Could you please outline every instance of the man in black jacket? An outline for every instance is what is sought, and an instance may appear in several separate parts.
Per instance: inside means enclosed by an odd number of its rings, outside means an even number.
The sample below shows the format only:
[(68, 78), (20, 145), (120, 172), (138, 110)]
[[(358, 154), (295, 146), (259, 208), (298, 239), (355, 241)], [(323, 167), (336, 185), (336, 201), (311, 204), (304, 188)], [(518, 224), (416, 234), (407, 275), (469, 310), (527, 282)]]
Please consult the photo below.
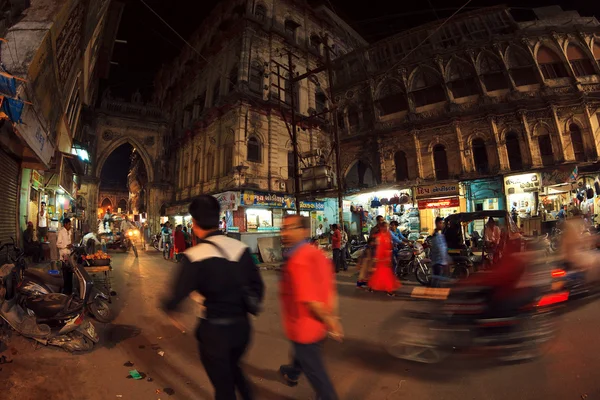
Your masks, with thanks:
[(213, 196), (203, 195), (194, 200), (188, 209), (193, 219), (193, 232), (200, 239), (197, 245), (185, 251), (180, 264), (180, 270), (170, 298), (164, 302), (164, 307), (167, 312), (174, 311), (181, 302), (193, 291), (197, 291), (204, 297), (205, 315), (201, 320), (196, 333), (199, 344), (200, 357), (209, 378), (215, 389), (215, 400), (236, 400), (235, 389), (239, 391), (244, 400), (254, 399), (252, 390), (238, 363), (249, 345), (251, 328), (248, 316), (249, 312), (256, 312), (249, 304), (251, 298), (261, 303), (264, 293), (264, 285), (258, 269), (252, 259), (248, 247), (241, 242), (223, 235), (219, 228), (220, 205)]

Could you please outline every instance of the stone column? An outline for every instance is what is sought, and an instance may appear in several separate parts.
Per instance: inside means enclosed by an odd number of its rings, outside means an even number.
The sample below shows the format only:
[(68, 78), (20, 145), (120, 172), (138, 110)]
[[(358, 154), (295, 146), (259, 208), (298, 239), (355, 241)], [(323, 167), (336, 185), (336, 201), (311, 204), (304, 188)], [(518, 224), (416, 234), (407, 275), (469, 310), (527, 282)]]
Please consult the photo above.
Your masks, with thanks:
[(506, 171), (510, 170), (509, 160), (506, 145), (506, 141), (500, 139), (500, 137), (497, 125), (496, 118), (491, 115), (488, 119), (492, 133), (493, 133), (497, 149), (498, 163), (499, 169), (502, 171)]
[[(467, 157), (463, 136), (461, 130), (459, 121), (453, 121), (452, 125), (454, 129), (456, 134), (459, 151), (460, 158), (461, 162), (461, 171), (468, 172), (474, 172), (474, 167), (472, 161), (471, 163), (472, 158), (471, 156)], [(471, 154), (471, 151), (468, 153)]]
[(556, 150), (560, 151), (555, 156), (555, 161), (560, 162), (564, 160), (569, 161), (575, 161), (574, 149), (571, 142), (570, 137), (566, 137), (570, 134), (567, 131), (563, 132), (560, 121), (557, 111), (557, 107), (553, 105), (549, 108), (551, 108), (552, 115), (552, 119), (557, 135), (558, 139), (558, 143), (560, 148)]
[(590, 132), (589, 138), (592, 143), (592, 149), (596, 156), (600, 154), (600, 122), (597, 116), (599, 114), (592, 114), (592, 108), (596, 111), (596, 107), (591, 105), (585, 104), (583, 108), (586, 119), (586, 121), (588, 124)]
[(418, 131), (416, 130), (411, 131), (415, 145), (415, 147), (417, 158), (418, 174), (417, 179), (424, 179), (423, 164), (421, 149), (421, 144), (419, 139), (418, 138)]
[(86, 211), (86, 222), (89, 224), (90, 228), (93, 232), (97, 232), (98, 225), (97, 220), (98, 203), (99, 187), (100, 180), (95, 177), (82, 177), (82, 184), (83, 182), (82, 189), (85, 185), (85, 191), (80, 191), (80, 193), (85, 199), (87, 203)]
[(529, 149), (528, 158), (531, 163), (531, 167), (541, 167), (542, 165), (541, 156), (537, 142), (534, 139), (529, 123), (528, 123), (526, 111), (522, 110), (518, 112), (523, 128), (526, 147)]

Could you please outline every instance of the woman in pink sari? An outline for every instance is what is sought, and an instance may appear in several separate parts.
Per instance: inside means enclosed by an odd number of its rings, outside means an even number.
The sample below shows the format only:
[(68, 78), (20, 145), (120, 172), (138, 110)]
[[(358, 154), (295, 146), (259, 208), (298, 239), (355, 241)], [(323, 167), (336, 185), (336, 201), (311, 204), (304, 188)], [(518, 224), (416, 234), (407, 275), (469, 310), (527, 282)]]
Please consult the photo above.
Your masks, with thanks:
[(376, 235), (377, 241), (377, 247), (375, 253), (375, 271), (368, 282), (369, 290), (372, 291), (384, 291), (390, 296), (395, 296), (394, 291), (400, 287), (401, 285), (399, 281), (394, 274), (392, 267), (392, 241), (391, 234), (388, 229), (388, 224), (384, 222), (380, 226), (380, 232)]

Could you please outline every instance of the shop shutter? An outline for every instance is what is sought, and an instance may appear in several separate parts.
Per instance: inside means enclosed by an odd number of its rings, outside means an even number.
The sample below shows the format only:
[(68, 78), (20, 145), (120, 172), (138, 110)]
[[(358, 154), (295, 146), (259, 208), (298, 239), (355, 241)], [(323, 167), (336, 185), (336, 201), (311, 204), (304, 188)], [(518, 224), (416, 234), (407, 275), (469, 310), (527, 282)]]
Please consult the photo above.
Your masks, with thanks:
[[(2, 244), (10, 242), (12, 236), (17, 241), (18, 194), (19, 166), (17, 161), (10, 156), (4, 151), (0, 149), (0, 187), (3, 193), (2, 200), (0, 203), (0, 241)], [(6, 260), (6, 252), (0, 253), (0, 264)]]

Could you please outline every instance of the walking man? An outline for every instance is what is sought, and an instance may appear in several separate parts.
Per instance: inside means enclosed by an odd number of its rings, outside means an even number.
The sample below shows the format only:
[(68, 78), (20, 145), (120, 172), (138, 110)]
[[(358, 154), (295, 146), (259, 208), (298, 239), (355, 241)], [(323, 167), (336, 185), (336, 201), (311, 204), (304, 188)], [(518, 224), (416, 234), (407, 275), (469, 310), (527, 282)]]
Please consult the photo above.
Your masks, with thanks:
[(432, 287), (440, 287), (441, 279), (447, 268), (449, 256), (448, 257), (447, 243), (444, 235), (442, 232), (444, 221), (443, 217), (436, 217), (435, 222), (435, 228), (436, 228), (431, 241), (431, 247), (429, 257), (432, 263), (432, 271), (433, 275), (432, 280)]
[(322, 351), (324, 341), (328, 333), (335, 340), (342, 341), (343, 331), (336, 313), (337, 300), (334, 277), (329, 260), (320, 250), (308, 243), (310, 232), (310, 218), (296, 215), (285, 215), (281, 232), (283, 244), (290, 248), (287, 261), (283, 268), (280, 289), (283, 325), (286, 335), (292, 344), (293, 354), (291, 364), (281, 366), (279, 372), (288, 385), (295, 386), (303, 371), (320, 400), (337, 400), (337, 395), (325, 369)]
[[(216, 400), (236, 400), (236, 388), (244, 400), (251, 400), (255, 398), (252, 390), (239, 364), (249, 344), (251, 329), (248, 313), (256, 314), (264, 293), (263, 281), (246, 245), (223, 234), (219, 228), (220, 205), (216, 198), (208, 195), (203, 195), (193, 200), (189, 207), (189, 211), (193, 219), (193, 232), (199, 238), (198, 245), (186, 250), (180, 262), (180, 269), (170, 299), (164, 302), (163, 307), (168, 313), (176, 310), (178, 306), (192, 291), (196, 291), (204, 297), (205, 315), (201, 320), (196, 332), (196, 336), (199, 343), (200, 358), (214, 387)], [(174, 325), (181, 326), (173, 318)]]
[(58, 249), (59, 255), (59, 260), (68, 259), (72, 248), (71, 225), (71, 220), (68, 218), (64, 218), (63, 223), (63, 228), (59, 229), (56, 245)]
[(342, 262), (341, 246), (342, 239), (342, 235), (337, 224), (332, 224), (332, 244), (333, 260), (336, 274), (340, 270)]

